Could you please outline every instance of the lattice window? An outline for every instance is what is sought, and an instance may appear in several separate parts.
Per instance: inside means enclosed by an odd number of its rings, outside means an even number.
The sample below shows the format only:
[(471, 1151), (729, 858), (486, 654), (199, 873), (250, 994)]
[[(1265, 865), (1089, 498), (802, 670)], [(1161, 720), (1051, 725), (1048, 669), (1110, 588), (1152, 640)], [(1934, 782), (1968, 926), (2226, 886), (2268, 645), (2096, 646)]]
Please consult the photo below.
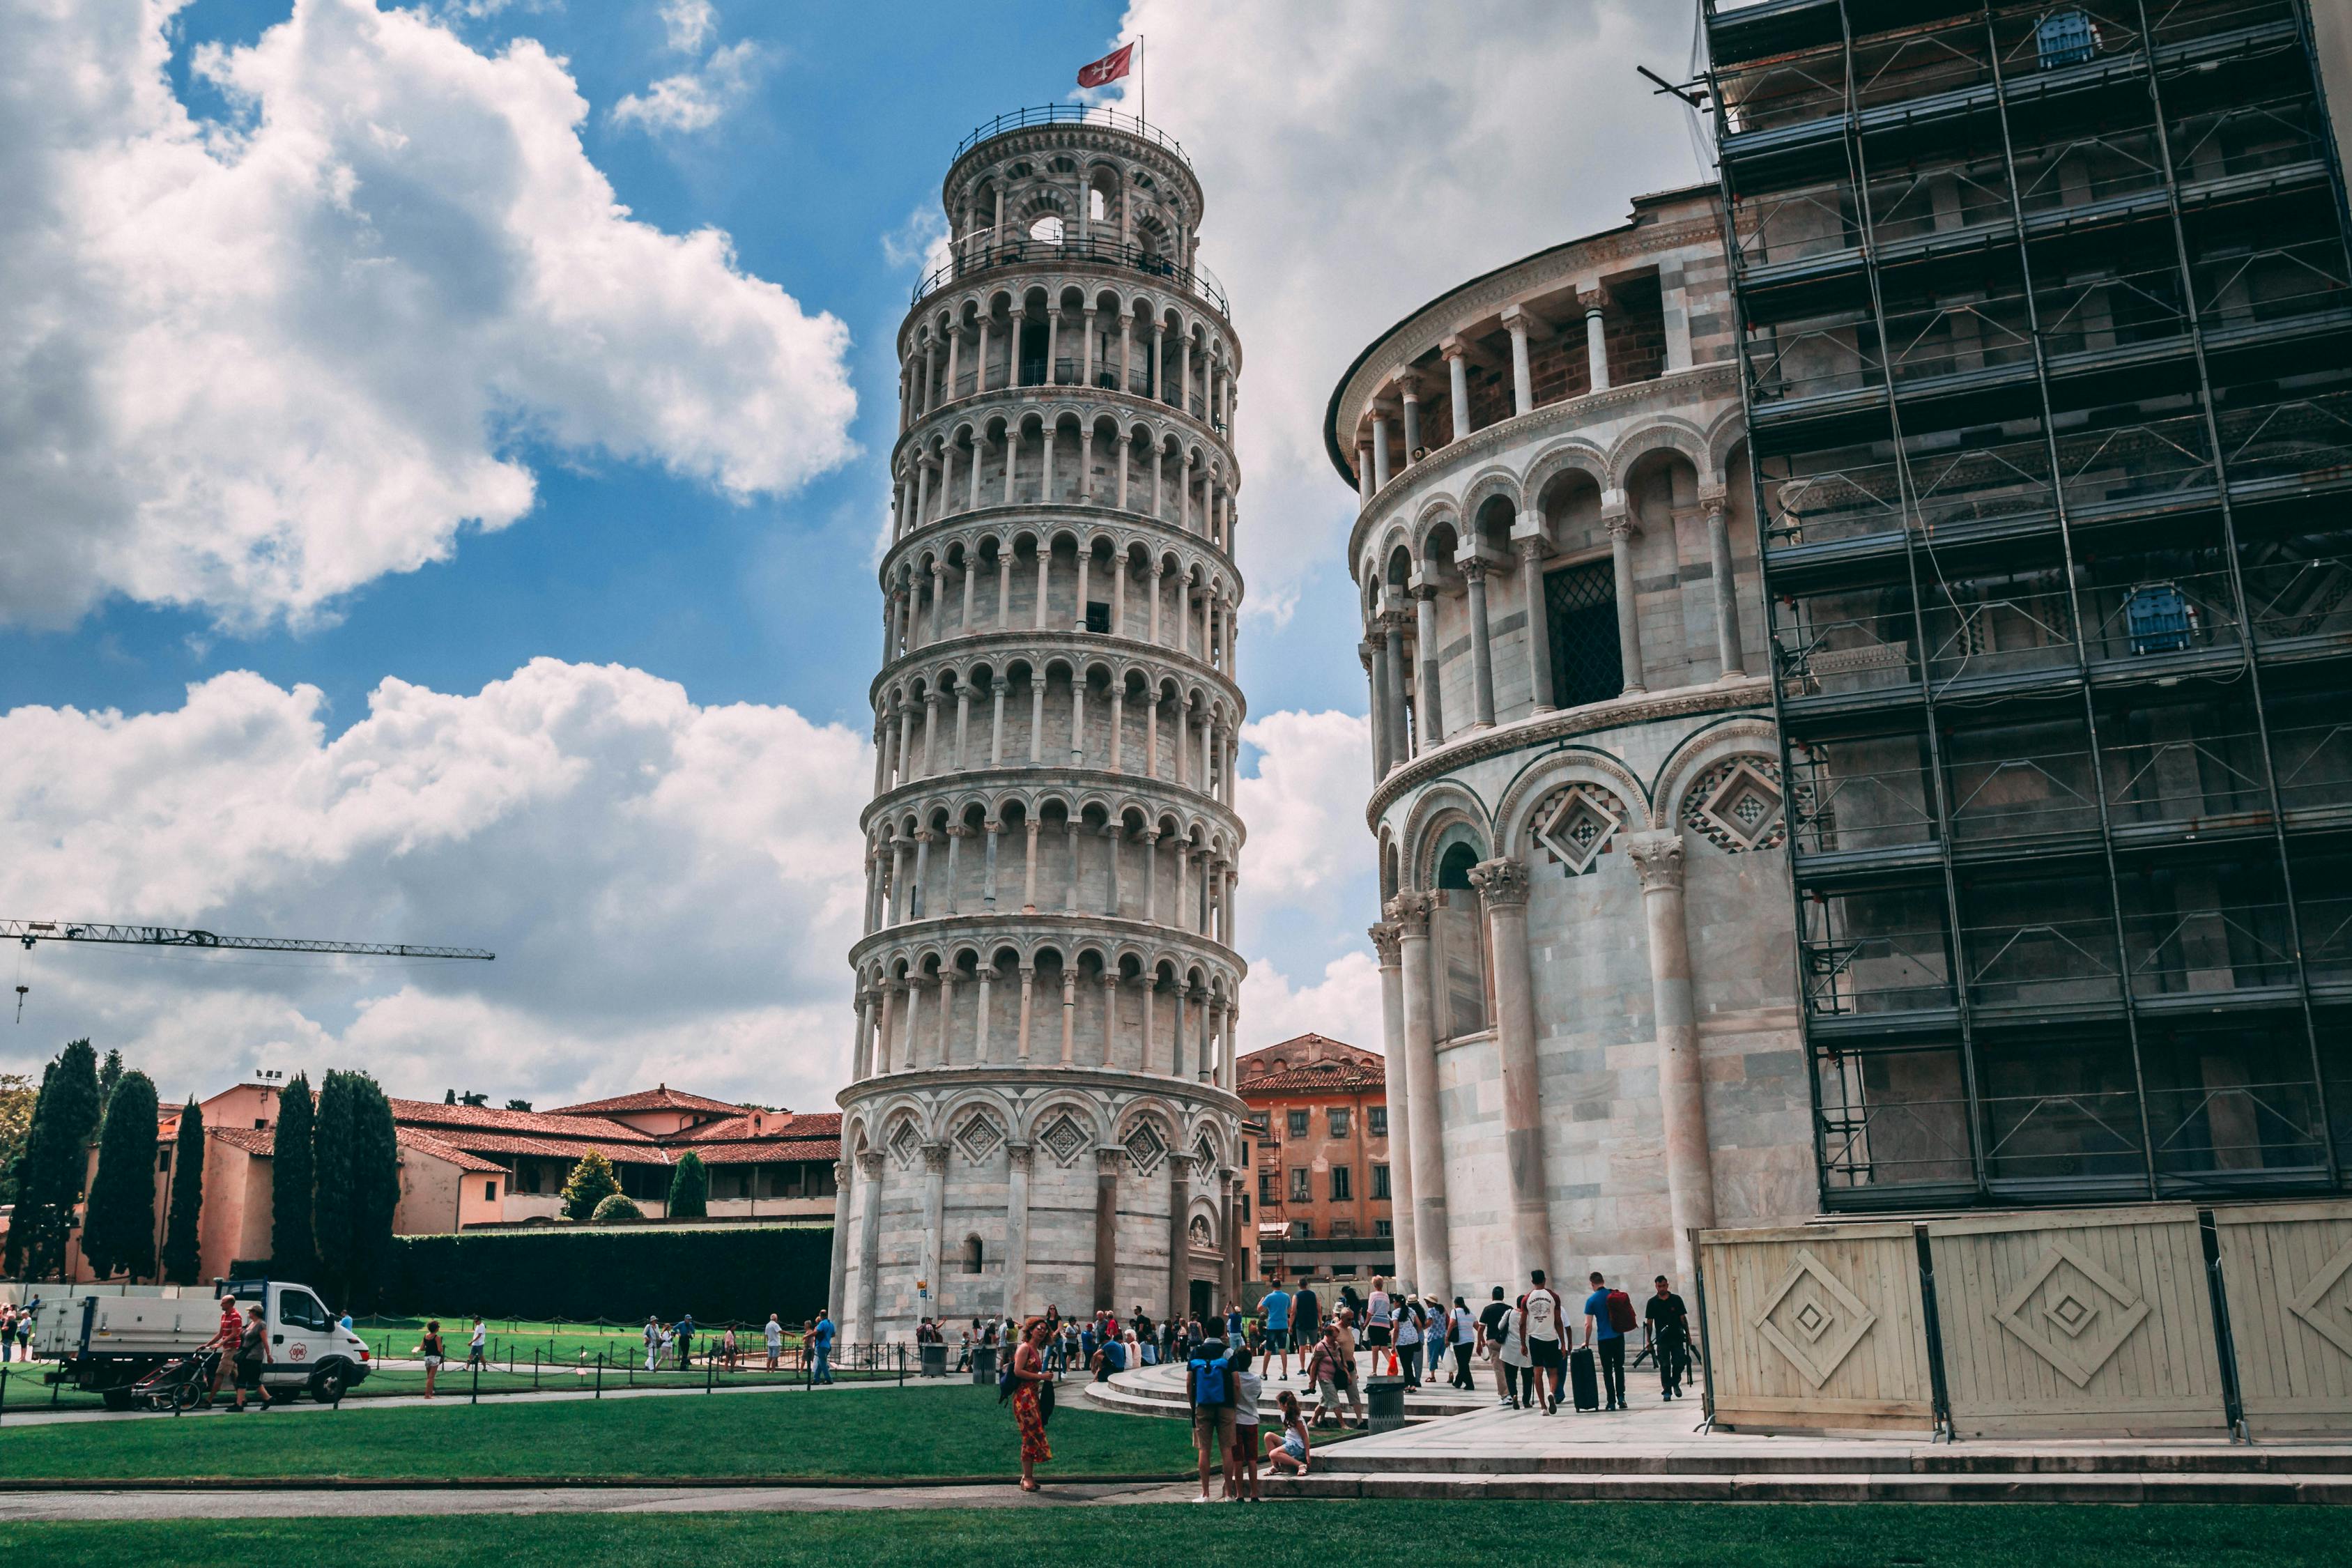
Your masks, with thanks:
[(1153, 1173), (1169, 1151), (1167, 1145), (1151, 1122), (1139, 1122), (1124, 1141), (1123, 1144), (1139, 1174), (1148, 1175)]
[(964, 1121), (955, 1136), (956, 1144), (968, 1161), (976, 1163), (985, 1161), (1003, 1142), (1002, 1131), (994, 1121), (984, 1112), (976, 1112)]
[(1053, 1121), (1040, 1134), (1038, 1141), (1059, 1165), (1069, 1166), (1087, 1145), (1087, 1136), (1066, 1112)]
[(1552, 859), (1570, 877), (1588, 873), (1612, 847), (1614, 836), (1625, 820), (1625, 808), (1616, 797), (1596, 785), (1575, 783), (1548, 797), (1538, 810), (1536, 837)]
[(900, 1121), (887, 1145), (891, 1155), (902, 1168), (909, 1168), (915, 1163), (919, 1152), (920, 1138), (910, 1121)]
[(1702, 775), (1684, 797), (1683, 821), (1719, 847), (1732, 853), (1774, 847), (1786, 841), (1786, 817), (1778, 766), (1762, 757), (1739, 757), (1719, 763)]
[(1624, 685), (1618, 631), (1612, 563), (1603, 560), (1549, 573), (1543, 582), (1549, 631), (1554, 703), (1562, 709), (1617, 697)]

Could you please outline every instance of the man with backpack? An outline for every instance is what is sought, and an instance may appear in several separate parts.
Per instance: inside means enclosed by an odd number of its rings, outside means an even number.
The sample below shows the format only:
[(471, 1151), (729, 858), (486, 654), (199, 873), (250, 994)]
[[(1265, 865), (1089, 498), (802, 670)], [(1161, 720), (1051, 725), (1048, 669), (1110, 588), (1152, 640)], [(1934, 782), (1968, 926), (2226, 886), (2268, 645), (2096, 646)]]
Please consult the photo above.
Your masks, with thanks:
[(1638, 1321), (1629, 1297), (1623, 1291), (1608, 1289), (1603, 1274), (1596, 1270), (1589, 1276), (1591, 1290), (1584, 1304), (1586, 1344), (1596, 1351), (1608, 1410), (1625, 1410), (1624, 1360), (1624, 1336)]
[(1567, 1366), (1562, 1342), (1563, 1307), (1559, 1295), (1548, 1286), (1546, 1271), (1538, 1268), (1530, 1271), (1531, 1289), (1518, 1299), (1518, 1329), (1525, 1340), (1528, 1363), (1534, 1370), (1535, 1391), (1542, 1399), (1543, 1415), (1556, 1415)]
[(1236, 1467), (1235, 1373), (1229, 1359), (1226, 1342), (1209, 1338), (1199, 1344), (1187, 1367), (1187, 1394), (1192, 1411), (1201, 1490), (1194, 1502), (1210, 1502), (1209, 1479), (1213, 1459), (1219, 1459), (1229, 1481)]

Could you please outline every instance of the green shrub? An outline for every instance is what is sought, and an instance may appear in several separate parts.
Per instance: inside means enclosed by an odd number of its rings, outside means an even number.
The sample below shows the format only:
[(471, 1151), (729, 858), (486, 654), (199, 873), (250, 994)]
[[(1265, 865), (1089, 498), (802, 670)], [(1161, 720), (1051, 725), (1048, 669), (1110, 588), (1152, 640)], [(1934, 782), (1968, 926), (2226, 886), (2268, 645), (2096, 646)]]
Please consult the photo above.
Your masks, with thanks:
[(561, 1194), (566, 1217), (577, 1221), (591, 1220), (602, 1201), (621, 1191), (617, 1174), (610, 1160), (593, 1148), (576, 1163)]
[(596, 1205), (591, 1217), (592, 1223), (600, 1225), (641, 1220), (645, 1217), (639, 1206), (626, 1195), (615, 1193), (604, 1197)]
[(643, 1320), (650, 1314), (670, 1319), (690, 1310), (699, 1321), (760, 1322), (772, 1310), (793, 1324), (817, 1315), (824, 1301), (831, 1260), (832, 1226), (739, 1226), (557, 1227), (396, 1237), (384, 1310), (419, 1313), (462, 1311), (530, 1320)]

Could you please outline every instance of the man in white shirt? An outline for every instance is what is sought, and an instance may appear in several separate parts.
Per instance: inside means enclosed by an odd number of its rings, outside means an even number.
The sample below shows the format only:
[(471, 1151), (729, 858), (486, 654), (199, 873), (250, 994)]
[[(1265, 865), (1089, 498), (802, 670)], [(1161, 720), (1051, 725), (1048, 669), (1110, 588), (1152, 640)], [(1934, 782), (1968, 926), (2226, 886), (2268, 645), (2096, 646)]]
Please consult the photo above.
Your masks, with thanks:
[(764, 1327), (764, 1339), (766, 1360), (766, 1370), (772, 1372), (778, 1370), (782, 1346), (783, 1334), (778, 1316), (772, 1312)]
[(1557, 1410), (1566, 1373), (1562, 1344), (1563, 1307), (1560, 1297), (1548, 1286), (1544, 1269), (1532, 1269), (1530, 1289), (1519, 1298), (1519, 1321), (1538, 1392), (1542, 1399), (1544, 1415), (1552, 1415)]

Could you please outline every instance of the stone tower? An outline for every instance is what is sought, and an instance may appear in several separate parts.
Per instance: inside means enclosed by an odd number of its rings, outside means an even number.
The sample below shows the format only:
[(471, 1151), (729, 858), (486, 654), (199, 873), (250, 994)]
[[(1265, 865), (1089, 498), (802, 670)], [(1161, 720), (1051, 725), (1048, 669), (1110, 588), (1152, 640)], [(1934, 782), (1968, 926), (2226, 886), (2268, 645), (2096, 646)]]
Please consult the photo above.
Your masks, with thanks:
[(1243, 700), (1233, 672), (1241, 582), (1234, 563), (1238, 471), (1230, 436), (1241, 354), (1222, 291), (1193, 259), (1203, 194), (1180, 146), (1126, 114), (1060, 105), (1002, 117), (964, 140), (943, 183), (950, 239), (899, 329), (900, 426), (893, 452), (891, 542), (880, 565), (884, 658), (872, 689), (878, 769), (864, 826), (868, 894), (858, 943), (853, 1083), (845, 1089), (833, 1296), (856, 1342), (908, 1335), (921, 1316), (1221, 1305), (1244, 1276), (1234, 1039), (1242, 962), (1232, 947), (1240, 826), (1233, 795)]

